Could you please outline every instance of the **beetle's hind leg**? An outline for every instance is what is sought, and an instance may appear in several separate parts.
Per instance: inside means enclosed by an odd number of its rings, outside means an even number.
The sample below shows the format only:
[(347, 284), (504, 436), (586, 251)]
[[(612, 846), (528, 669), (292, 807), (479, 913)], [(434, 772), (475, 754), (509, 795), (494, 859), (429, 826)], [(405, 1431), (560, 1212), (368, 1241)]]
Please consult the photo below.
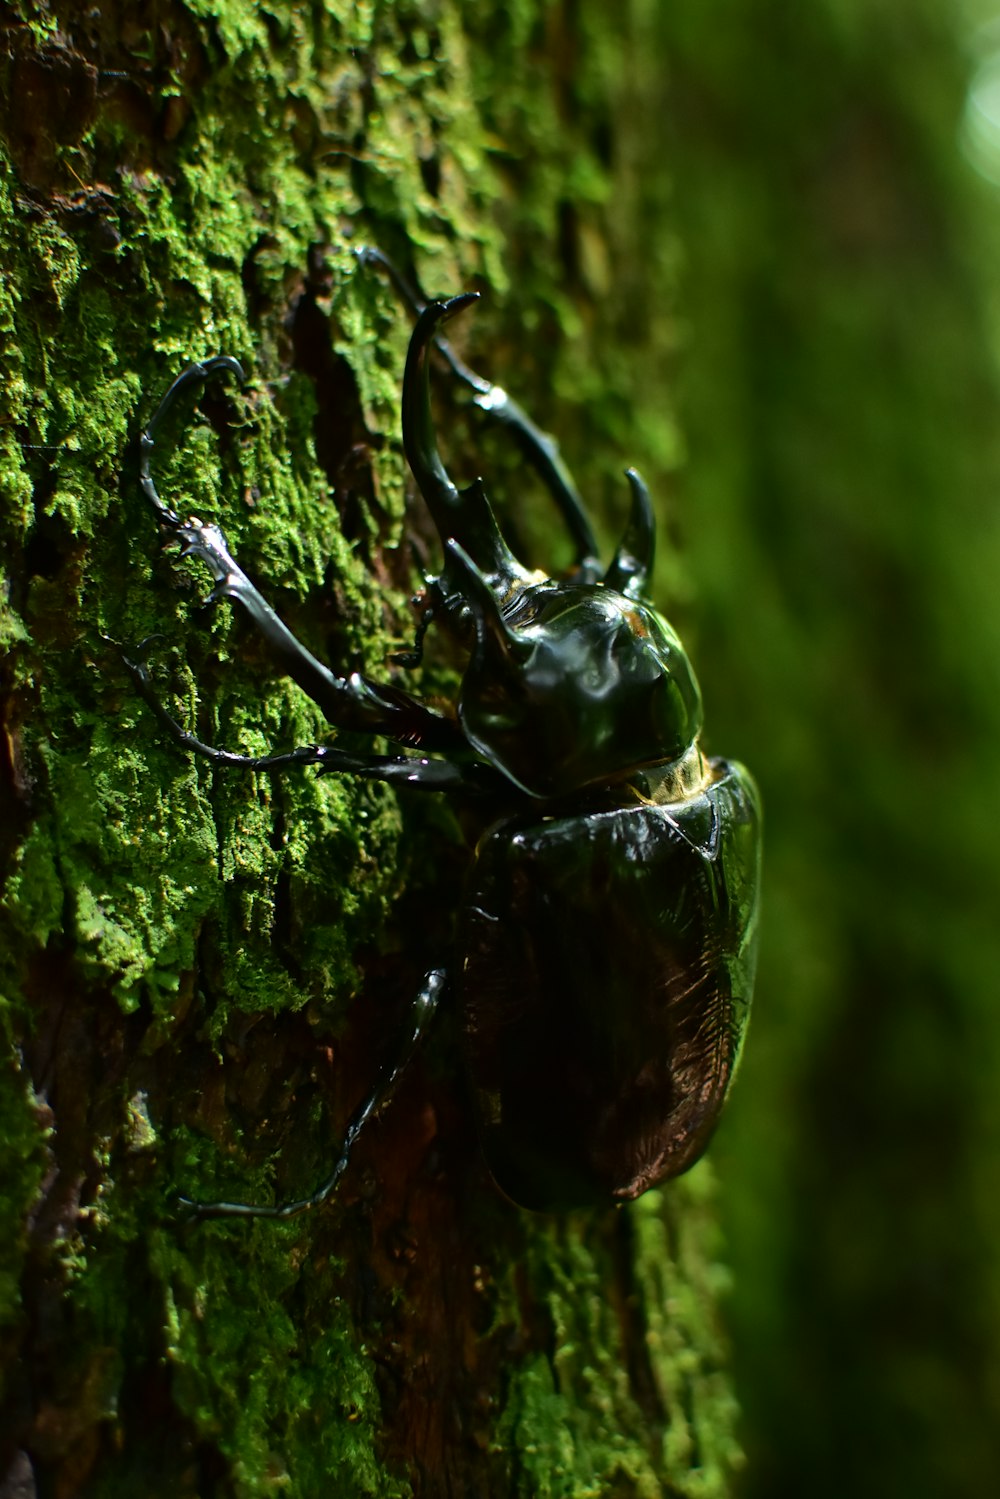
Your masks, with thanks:
[(247, 1218), (290, 1219), (311, 1211), (323, 1204), (335, 1190), (348, 1165), (353, 1148), (372, 1115), (389, 1102), (401, 1077), (418, 1050), (436, 1011), (446, 982), (444, 970), (436, 969), (428, 973), (414, 1002), (406, 1035), (394, 1057), (383, 1069), (374, 1087), (350, 1119), (339, 1155), (329, 1175), (309, 1196), (273, 1205), (262, 1205), (225, 1201), (204, 1202), (181, 1197), (178, 1202), (186, 1218), (197, 1220), (230, 1217)]

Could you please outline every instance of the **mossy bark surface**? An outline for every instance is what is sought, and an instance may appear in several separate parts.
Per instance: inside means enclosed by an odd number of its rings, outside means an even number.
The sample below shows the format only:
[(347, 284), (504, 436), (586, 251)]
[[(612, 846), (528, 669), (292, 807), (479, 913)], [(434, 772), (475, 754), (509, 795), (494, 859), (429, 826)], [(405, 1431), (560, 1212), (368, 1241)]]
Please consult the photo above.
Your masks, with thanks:
[[(446, 697), (456, 663), (438, 655), (411, 681), (389, 659), (410, 637), (414, 558), (434, 546), (399, 449), (399, 389), (409, 321), (389, 287), (355, 258), (357, 245), (375, 243), (436, 294), (475, 286), (488, 294), (467, 331), (470, 357), (511, 388), (561, 442), (599, 516), (624, 510), (623, 464), (636, 461), (656, 488), (675, 460), (676, 434), (666, 405), (674, 250), (654, 148), (640, 126), (661, 88), (648, 6), (430, 1), (307, 4), (212, 0), (92, 9), (24, 1), (7, 6), (0, 33), (0, 450), (4, 754), (0, 834), (4, 899), (0, 1010), (7, 1056), (0, 1077), (4, 1237), (0, 1244), (1, 1476), (71, 1495), (722, 1495), (737, 1455), (715, 1300), (723, 1282), (709, 1168), (621, 1213), (533, 1219), (498, 1200), (479, 1161), (449, 1016), (357, 1152), (337, 1198), (322, 1213), (290, 1223), (178, 1224), (175, 1196), (288, 1197), (319, 1180), (427, 968), (446, 957), (466, 852), (450, 811), (348, 779), (224, 774), (169, 745), (122, 670), (117, 647), (156, 634), (153, 669), (166, 703), (204, 739), (249, 753), (322, 739), (326, 726), (229, 607), (199, 609), (207, 579), (164, 555), (136, 481), (136, 436), (168, 383), (189, 360), (225, 351), (246, 364), (246, 389), (213, 388), (157, 456), (160, 489), (177, 508), (221, 523), (236, 555), (309, 648), (337, 663)], [(557, 562), (566, 546), (513, 455), (444, 388), (438, 413), (456, 472), (482, 473), (522, 544)]]

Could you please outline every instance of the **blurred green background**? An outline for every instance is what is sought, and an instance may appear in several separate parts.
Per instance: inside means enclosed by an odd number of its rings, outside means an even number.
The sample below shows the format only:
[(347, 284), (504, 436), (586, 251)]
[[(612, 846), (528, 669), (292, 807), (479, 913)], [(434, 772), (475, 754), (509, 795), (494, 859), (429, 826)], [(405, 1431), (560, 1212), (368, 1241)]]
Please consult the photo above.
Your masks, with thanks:
[(767, 0), (683, 0), (662, 10), (675, 216), (687, 259), (682, 272), (681, 422), (689, 447), (677, 504), (685, 556), (697, 588), (696, 627), (685, 631), (705, 689), (710, 750), (743, 757), (761, 781), (766, 811), (766, 889), (758, 999), (743, 1072), (712, 1157), (723, 1181), (734, 1288), (729, 1304), (747, 1454), (744, 1496), (967, 1496), (1000, 1493), (1000, 403), (997, 325), (1000, 249), (1000, 9), (943, 0), (822, 0), (804, 7)]

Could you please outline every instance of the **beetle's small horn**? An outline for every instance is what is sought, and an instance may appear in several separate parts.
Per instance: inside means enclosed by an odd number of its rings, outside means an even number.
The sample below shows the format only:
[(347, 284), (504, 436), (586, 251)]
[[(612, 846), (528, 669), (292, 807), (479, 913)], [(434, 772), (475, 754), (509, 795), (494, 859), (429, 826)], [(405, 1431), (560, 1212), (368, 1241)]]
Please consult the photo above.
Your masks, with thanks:
[[(516, 585), (525, 583), (529, 576), (509, 548), (501, 533), (481, 476), (459, 492), (463, 503), (463, 510), (474, 522), (477, 547), (487, 561), (490, 576), (499, 587), (500, 596), (505, 598)], [(464, 523), (462, 531), (468, 541), (469, 525)], [(444, 540), (457, 540), (452, 531)]]
[(630, 597), (637, 597), (642, 594), (653, 567), (655, 552), (655, 519), (647, 487), (636, 470), (630, 467), (625, 473), (632, 492), (632, 508), (622, 541), (603, 579), (604, 584)]
[(486, 577), (462, 546), (456, 540), (448, 540), (445, 547), (447, 559), (456, 566), (462, 577), (464, 598), (470, 607), (475, 621), (477, 641), (481, 651), (492, 645), (506, 659), (524, 654), (531, 646), (507, 626), (503, 619), (498, 600)]
[(411, 337), (404, 374), (402, 408), (403, 441), (405, 454), (444, 543), (455, 537), (481, 569), (504, 580), (508, 585), (528, 577), (503, 539), (480, 481), (460, 491), (445, 470), (437, 446), (430, 406), (429, 373), (429, 350), (442, 324), (477, 300), (479, 294), (472, 293), (429, 303), (418, 318)]

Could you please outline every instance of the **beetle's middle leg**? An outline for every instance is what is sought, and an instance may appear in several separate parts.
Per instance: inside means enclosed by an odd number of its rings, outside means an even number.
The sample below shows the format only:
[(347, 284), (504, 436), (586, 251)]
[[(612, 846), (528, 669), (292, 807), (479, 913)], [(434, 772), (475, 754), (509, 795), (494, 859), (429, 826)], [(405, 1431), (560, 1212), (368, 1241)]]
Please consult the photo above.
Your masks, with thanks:
[(355, 1112), (348, 1123), (340, 1153), (329, 1175), (308, 1197), (271, 1205), (261, 1205), (224, 1201), (203, 1202), (181, 1197), (179, 1202), (187, 1217), (197, 1220), (225, 1217), (287, 1219), (299, 1216), (318, 1207), (332, 1195), (347, 1168), (353, 1148), (372, 1115), (389, 1102), (402, 1075), (418, 1050), (436, 1011), (446, 982), (445, 970), (437, 969), (428, 973), (415, 1000), (407, 1033), (395, 1056), (383, 1069), (374, 1087)]
[(150, 643), (160, 637), (151, 637), (127, 654), (119, 648), (119, 657), (142, 696), (168, 734), (182, 748), (210, 761), (216, 767), (252, 771), (280, 771), (315, 765), (323, 773), (351, 774), (409, 789), (473, 795), (498, 795), (504, 788), (504, 780), (491, 766), (478, 760), (456, 761), (412, 755), (349, 754), (335, 746), (311, 745), (259, 757), (244, 755), (208, 744), (187, 730), (170, 714), (154, 690), (146, 658)]

